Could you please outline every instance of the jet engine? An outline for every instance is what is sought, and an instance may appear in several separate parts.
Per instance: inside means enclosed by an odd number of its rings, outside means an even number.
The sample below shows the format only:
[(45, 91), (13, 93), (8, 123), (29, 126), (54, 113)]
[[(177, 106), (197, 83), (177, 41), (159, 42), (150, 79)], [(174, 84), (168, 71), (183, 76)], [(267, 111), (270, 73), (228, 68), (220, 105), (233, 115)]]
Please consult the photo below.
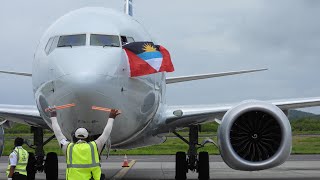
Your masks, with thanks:
[(265, 102), (257, 101), (246, 101), (230, 109), (224, 116), (218, 130), (218, 142), (221, 155), (225, 163), (230, 167), (237, 170), (250, 171), (262, 170), (274, 167), (279, 165), (286, 161), (291, 152), (292, 139), (291, 132), (291, 127), (288, 119), (281, 109), (274, 105)]
[(0, 126), (0, 156), (1, 158), (4, 148), (4, 130), (2, 126)]

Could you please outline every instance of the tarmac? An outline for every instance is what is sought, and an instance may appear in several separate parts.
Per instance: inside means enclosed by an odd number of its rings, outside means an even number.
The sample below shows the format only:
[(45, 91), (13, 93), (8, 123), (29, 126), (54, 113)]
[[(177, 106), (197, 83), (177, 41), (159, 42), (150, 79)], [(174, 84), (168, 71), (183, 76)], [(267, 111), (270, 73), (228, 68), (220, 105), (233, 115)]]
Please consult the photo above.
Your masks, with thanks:
[[(233, 179), (241, 180), (250, 179), (265, 180), (278, 179), (282, 180), (286, 179), (295, 180), (301, 179), (306, 180), (320, 180), (320, 155), (294, 155), (289, 158), (289, 160), (282, 165), (271, 169), (260, 171), (250, 172), (233, 170), (226, 165), (222, 160), (220, 156), (210, 156), (210, 178), (216, 180)], [(104, 174), (106, 174), (107, 179), (141, 180), (150, 179), (154, 180), (163, 179), (174, 179), (175, 175), (175, 156), (128, 156), (130, 167), (128, 168), (122, 168), (123, 160), (123, 156), (113, 156), (106, 160), (106, 157), (102, 157), (102, 170)], [(5, 173), (7, 166), (8, 157), (5, 156), (0, 158), (0, 180), (7, 180)], [(59, 180), (65, 180), (65, 171), (66, 165), (64, 157), (59, 157)], [(188, 179), (197, 179), (197, 173), (189, 172), (187, 175)], [(35, 176), (37, 180), (45, 180), (45, 173), (39, 173)]]

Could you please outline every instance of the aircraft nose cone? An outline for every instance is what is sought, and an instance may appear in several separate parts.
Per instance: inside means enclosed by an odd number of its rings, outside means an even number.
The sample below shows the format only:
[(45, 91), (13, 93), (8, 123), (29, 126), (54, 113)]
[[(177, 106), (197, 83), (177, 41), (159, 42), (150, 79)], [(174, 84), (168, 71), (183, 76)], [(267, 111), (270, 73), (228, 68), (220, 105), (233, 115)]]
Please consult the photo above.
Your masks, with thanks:
[[(97, 102), (102, 104), (99, 105), (110, 105), (112, 100), (111, 94), (120, 88), (117, 88), (118, 84), (115, 77), (110, 76), (100, 75), (89, 73), (79, 73), (75, 75), (74, 74), (70, 75), (63, 76), (63, 77), (56, 81), (56, 88), (62, 88), (66, 90), (65, 93), (67, 94), (60, 97), (64, 98), (59, 101), (66, 101), (66, 99), (77, 101), (81, 104), (86, 104), (95, 103)], [(104, 99), (109, 99), (107, 104), (107, 100)], [(94, 105), (96, 104), (91, 104)]]
[(114, 108), (119, 109), (116, 95), (118, 90), (120, 93), (120, 88), (118, 88), (116, 78), (108, 76), (98, 75), (84, 73), (80, 73), (76, 75), (67, 75), (58, 79), (55, 83), (57, 88), (60, 88), (56, 95), (57, 99), (56, 99), (54, 104), (59, 105), (74, 103), (77, 106), (60, 111), (60, 115), (61, 119), (68, 119), (73, 126), (73, 128), (68, 130), (70, 134), (71, 132), (77, 128), (81, 127), (85, 127), (88, 129), (89, 133), (94, 131), (97, 132), (102, 132), (105, 125), (106, 121), (97, 121), (100, 119), (107, 119), (109, 113), (95, 110), (92, 110), (92, 106), (104, 107), (109, 108)]
[(92, 91), (97, 90), (97, 87), (102, 84), (107, 84), (106, 81), (107, 81), (112, 77), (108, 76), (100, 75), (94, 73), (84, 72), (80, 72), (76, 74), (67, 75), (62, 78), (62, 83), (65, 83), (65, 85), (69, 86), (70, 89), (74, 92), (88, 91)]

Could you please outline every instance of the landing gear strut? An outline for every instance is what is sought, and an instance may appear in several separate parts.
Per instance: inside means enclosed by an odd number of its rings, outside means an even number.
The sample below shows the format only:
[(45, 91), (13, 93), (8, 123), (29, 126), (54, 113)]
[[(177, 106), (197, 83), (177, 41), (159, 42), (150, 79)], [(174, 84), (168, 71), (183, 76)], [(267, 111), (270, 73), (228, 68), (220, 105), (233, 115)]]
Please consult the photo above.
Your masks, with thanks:
[(36, 172), (41, 172), (45, 171), (47, 180), (57, 180), (58, 178), (58, 161), (57, 154), (52, 152), (47, 154), (46, 158), (45, 160), (45, 155), (43, 147), (55, 137), (54, 135), (49, 138), (45, 141), (43, 141), (43, 137), (44, 133), (42, 128), (35, 127), (31, 127), (31, 132), (33, 133), (34, 137), (34, 145), (29, 145), (31, 144), (27, 143), (28, 146), (34, 149), (35, 149), (35, 154), (33, 153), (29, 153), (29, 158), (27, 168), (28, 180), (34, 180)]
[(177, 152), (176, 155), (176, 174), (175, 179), (187, 179), (186, 174), (189, 170), (198, 172), (198, 178), (201, 180), (207, 180), (210, 178), (209, 173), (209, 156), (208, 152), (200, 152), (198, 156), (197, 150), (202, 146), (202, 145), (198, 143), (198, 138), (199, 126), (197, 125), (193, 125), (189, 127), (189, 141), (187, 140), (176, 132), (173, 132), (176, 136), (189, 145), (188, 153), (182, 152)]

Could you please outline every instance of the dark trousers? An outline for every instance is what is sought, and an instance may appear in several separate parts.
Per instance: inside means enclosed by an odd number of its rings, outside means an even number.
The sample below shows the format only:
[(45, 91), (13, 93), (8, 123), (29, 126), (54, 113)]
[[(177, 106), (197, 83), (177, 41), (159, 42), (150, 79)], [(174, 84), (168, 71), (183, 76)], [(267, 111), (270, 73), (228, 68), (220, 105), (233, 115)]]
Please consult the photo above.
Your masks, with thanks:
[(17, 173), (14, 173), (12, 179), (15, 180), (27, 180), (27, 176)]

